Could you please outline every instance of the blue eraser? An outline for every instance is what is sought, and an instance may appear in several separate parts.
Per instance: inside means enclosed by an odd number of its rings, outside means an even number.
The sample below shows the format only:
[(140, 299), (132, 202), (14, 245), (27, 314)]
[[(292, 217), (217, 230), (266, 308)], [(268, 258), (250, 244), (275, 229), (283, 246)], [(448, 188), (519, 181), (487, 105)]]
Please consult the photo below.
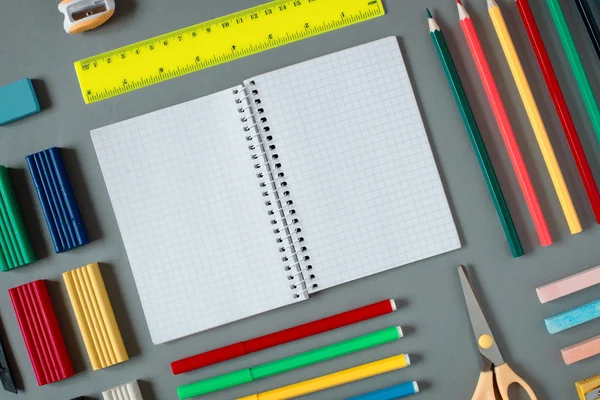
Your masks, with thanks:
[(28, 116), (36, 113), (40, 111), (39, 103), (32, 83), (30, 79), (26, 78), (1, 87), (0, 88), (0, 126)]

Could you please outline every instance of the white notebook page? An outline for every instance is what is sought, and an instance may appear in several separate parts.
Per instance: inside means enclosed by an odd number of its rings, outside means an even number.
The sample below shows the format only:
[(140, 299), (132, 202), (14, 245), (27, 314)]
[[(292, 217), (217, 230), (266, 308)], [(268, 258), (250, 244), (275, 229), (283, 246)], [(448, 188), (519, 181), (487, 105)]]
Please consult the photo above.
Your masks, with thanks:
[(253, 78), (265, 111), (296, 210), (318, 285), (319, 290), (459, 248), (460, 242), (396, 37), (390, 37)]
[(235, 102), (231, 89), (215, 94), (92, 131), (92, 137), (136, 282), (153, 342), (162, 343), (298, 301), (294, 300), (271, 228)]

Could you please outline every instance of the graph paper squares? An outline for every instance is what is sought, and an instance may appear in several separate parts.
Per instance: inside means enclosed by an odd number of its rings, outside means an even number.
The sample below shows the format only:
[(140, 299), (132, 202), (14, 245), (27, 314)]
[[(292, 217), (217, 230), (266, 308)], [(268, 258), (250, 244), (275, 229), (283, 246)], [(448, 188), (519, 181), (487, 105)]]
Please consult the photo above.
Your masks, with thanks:
[[(293, 298), (296, 279), (309, 279), (314, 273), (319, 290), (459, 248), (460, 242), (396, 38), (387, 38), (249, 79), (255, 82), (256, 94), (250, 94), (250, 111), (236, 103), (240, 86), (92, 131), (92, 137), (130, 261), (154, 343), (162, 343), (302, 300)], [(309, 274), (300, 273), (289, 282), (260, 184), (245, 130), (247, 113), (256, 114), (262, 109), (265, 120), (260, 129), (268, 125), (285, 180), (313, 269)]]

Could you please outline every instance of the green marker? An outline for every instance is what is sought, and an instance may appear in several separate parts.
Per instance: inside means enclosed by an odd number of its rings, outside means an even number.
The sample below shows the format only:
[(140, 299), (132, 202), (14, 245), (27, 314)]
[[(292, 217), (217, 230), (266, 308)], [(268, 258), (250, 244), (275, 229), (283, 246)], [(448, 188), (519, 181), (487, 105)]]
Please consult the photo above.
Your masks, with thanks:
[(598, 139), (600, 142), (600, 110), (589, 80), (578, 52), (573, 38), (568, 26), (566, 19), (561, 7), (559, 0), (546, 0), (550, 9), (552, 17), (559, 33), (560, 38), (566, 53), (584, 101)]
[(398, 340), (403, 336), (402, 329), (398, 327), (392, 327), (334, 344), (279, 360), (208, 379), (178, 387), (178, 395), (181, 400), (187, 399), (247, 383), (264, 378), (314, 364)]

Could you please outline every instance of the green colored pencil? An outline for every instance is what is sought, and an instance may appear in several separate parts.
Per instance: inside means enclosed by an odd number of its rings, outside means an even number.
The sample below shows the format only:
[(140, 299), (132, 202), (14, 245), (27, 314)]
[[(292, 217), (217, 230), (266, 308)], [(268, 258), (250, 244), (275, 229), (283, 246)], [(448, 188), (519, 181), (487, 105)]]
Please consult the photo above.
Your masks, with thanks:
[(572, 35), (570, 31), (564, 14), (560, 4), (560, 0), (547, 0), (548, 5), (554, 22), (558, 30), (561, 41), (574, 74), (586, 107), (598, 139), (600, 142), (600, 110), (589, 80), (578, 52)]
[(400, 339), (403, 335), (400, 327), (390, 327), (385, 329), (334, 344), (272, 362), (253, 367), (240, 370), (234, 372), (185, 385), (178, 388), (178, 397), (183, 400), (251, 382), (271, 376), (303, 367), (374, 347)]
[(523, 248), (504, 196), (496, 175), (493, 166), (474, 116), (465, 91), (457, 71), (445, 39), (440, 29), (429, 10), (427, 11), (431, 37), (443, 67), (460, 112), (476, 156), (495, 207), (514, 259), (524, 254)]

